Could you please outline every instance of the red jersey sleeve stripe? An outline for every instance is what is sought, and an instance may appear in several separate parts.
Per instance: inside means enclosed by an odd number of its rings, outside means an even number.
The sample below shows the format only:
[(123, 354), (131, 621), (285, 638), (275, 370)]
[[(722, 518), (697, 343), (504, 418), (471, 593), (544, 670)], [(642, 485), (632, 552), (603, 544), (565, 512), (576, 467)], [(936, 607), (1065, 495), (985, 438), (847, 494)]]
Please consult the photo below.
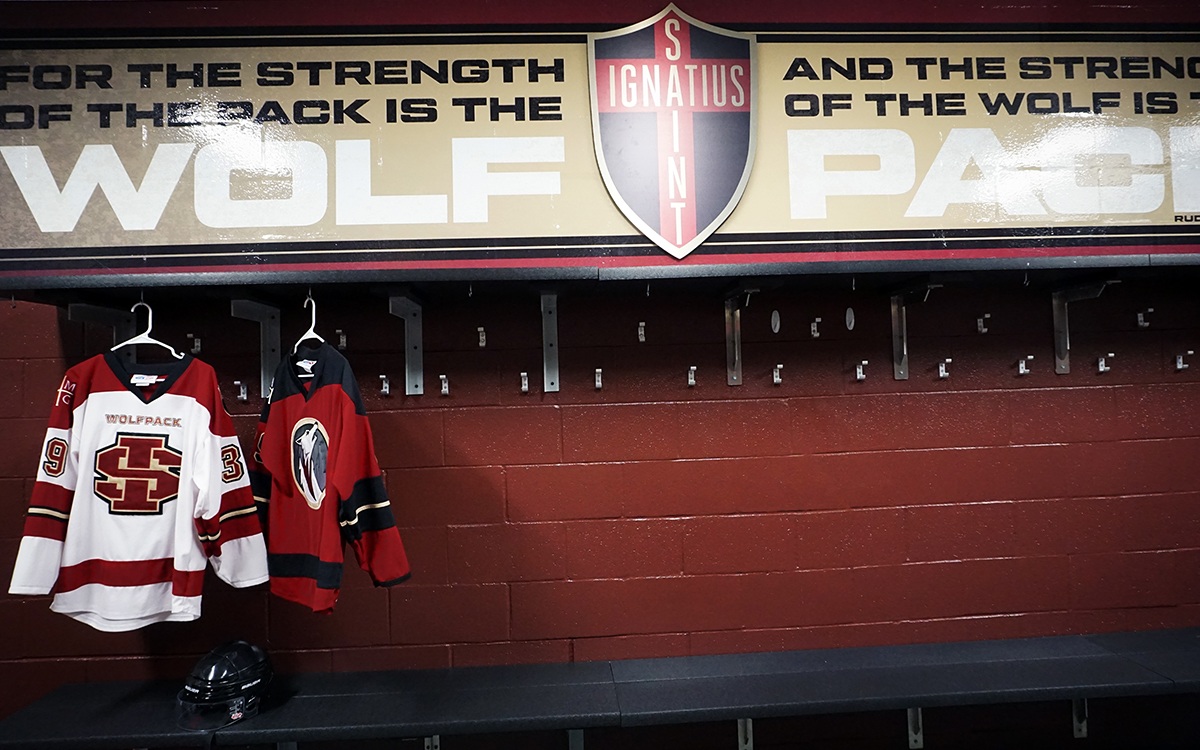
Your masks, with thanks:
[(54, 510), (64, 514), (69, 514), (74, 496), (74, 491), (48, 482), (40, 481), (35, 484), (30, 506)]
[(236, 539), (254, 536), (262, 532), (256, 508), (252, 506), (243, 514), (223, 517), (220, 526), (220, 542), (224, 543)]
[(66, 518), (57, 517), (48, 513), (44, 514), (35, 512), (35, 509), (31, 508), (30, 513), (26, 518), (23, 530), (23, 535), (29, 537), (38, 537), (64, 542), (67, 528)]

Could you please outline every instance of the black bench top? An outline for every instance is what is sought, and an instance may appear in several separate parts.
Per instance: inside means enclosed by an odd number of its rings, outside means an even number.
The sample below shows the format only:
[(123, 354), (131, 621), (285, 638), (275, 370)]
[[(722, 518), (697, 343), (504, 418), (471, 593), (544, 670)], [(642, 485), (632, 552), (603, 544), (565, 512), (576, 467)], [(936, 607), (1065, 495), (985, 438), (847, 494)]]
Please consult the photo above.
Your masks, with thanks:
[(608, 662), (581, 663), (382, 672), (311, 674), (282, 677), (273, 692), (287, 701), (248, 721), (238, 723), (218, 732), (222, 744), (247, 744), (273, 742), (427, 736), (437, 734), (473, 734), (529, 729), (565, 729), (620, 725), (616, 692)]
[(177, 683), (145, 682), (64, 685), (0, 723), (0, 747), (43, 747), (110, 748), (221, 745), (483, 733), (523, 730), (574, 729), (957, 705), (1200, 692), (1200, 627), (1184, 630), (691, 657), (584, 663), (278, 676), (270, 701), (259, 715), (208, 735), (178, 730), (172, 720)]
[(0, 746), (24, 748), (53, 747), (104, 748), (203, 747), (208, 739), (205, 734), (181, 730), (175, 725), (174, 708), (176, 695), (181, 687), (181, 683), (153, 682), (107, 682), (64, 685), (0, 722)]
[(623, 726), (856, 711), (1062, 699), (1128, 696), (1200, 691), (1200, 628), (1183, 631), (1156, 631), (1105, 636), (1070, 636), (1009, 640), (925, 644), (612, 662)]

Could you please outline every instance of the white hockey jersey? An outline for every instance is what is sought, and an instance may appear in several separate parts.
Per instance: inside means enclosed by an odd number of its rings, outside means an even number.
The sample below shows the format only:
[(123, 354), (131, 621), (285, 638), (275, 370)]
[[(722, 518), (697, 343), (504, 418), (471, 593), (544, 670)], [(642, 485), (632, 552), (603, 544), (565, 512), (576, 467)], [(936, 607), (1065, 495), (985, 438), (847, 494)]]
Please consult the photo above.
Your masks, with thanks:
[(238, 588), (268, 581), (266, 552), (241, 449), (221, 400), (213, 368), (189, 356), (169, 364), (125, 366), (112, 352), (89, 359), (68, 371), (59, 389), (44, 442), (34, 489), (9, 593), (21, 595), (56, 593), (50, 608), (105, 631), (133, 630), (158, 621), (187, 621), (199, 617), (205, 566), (210, 561), (218, 577)]

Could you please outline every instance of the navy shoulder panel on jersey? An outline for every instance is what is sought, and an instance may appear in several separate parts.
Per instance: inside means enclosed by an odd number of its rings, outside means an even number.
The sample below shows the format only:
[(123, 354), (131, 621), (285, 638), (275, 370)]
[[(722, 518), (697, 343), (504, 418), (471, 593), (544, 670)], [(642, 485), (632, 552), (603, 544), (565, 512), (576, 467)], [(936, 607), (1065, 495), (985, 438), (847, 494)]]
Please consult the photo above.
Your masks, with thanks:
[[(318, 390), (330, 386), (339, 386), (353, 403), (357, 414), (365, 416), (366, 412), (354, 374), (347, 360), (338, 350), (326, 343), (322, 343), (318, 348), (301, 347), (281, 362), (276, 372), (271, 402), (281, 401), (298, 394), (310, 399)], [(310, 372), (312, 377), (300, 376)]]

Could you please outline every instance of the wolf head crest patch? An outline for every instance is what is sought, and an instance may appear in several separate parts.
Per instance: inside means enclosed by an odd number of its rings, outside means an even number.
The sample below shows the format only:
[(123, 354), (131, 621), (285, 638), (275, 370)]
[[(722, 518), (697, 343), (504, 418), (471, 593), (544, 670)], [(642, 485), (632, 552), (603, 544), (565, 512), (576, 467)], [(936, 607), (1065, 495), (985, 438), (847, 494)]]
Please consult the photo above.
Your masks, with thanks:
[(292, 469), (293, 480), (309, 506), (315, 510), (320, 508), (326, 492), (329, 439), (325, 427), (316, 419), (309, 417), (298, 420), (293, 429), (291, 437)]

